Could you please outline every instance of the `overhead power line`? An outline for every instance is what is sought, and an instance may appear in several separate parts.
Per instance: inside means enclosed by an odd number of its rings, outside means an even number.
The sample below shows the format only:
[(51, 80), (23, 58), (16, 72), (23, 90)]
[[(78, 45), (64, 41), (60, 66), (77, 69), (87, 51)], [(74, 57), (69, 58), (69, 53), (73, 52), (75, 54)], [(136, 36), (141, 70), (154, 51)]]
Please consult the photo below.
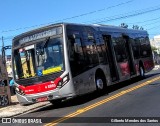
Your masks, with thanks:
[(159, 25), (152, 27), (146, 30), (149, 30), (156, 29), (160, 27), (160, 25)]
[[(114, 16), (113, 17), (109, 19), (109, 18), (105, 20), (101, 21), (102, 22), (110, 21), (113, 20), (111, 21), (125, 18), (128, 18), (141, 15), (144, 14), (152, 12), (159, 10), (160, 10), (160, 5), (158, 6), (156, 6), (148, 8), (141, 10), (139, 10), (132, 12), (127, 13), (128, 15), (121, 14), (119, 17), (117, 16), (118, 17)], [(142, 23), (146, 22), (160, 19), (160, 17), (156, 18), (155, 18), (143, 21), (144, 22), (140, 22), (138, 23)], [(13, 38), (15, 36), (12, 36), (4, 38), (4, 40), (8, 40)], [(148, 25), (154, 24), (152, 23)], [(152, 27), (151, 29), (153, 29)], [(148, 30), (150, 30), (149, 28)]]
[(160, 21), (155, 21), (157, 22), (154, 22), (142, 25), (143, 27), (146, 26), (152, 25), (160, 22)]
[(43, 24), (36, 25), (25, 27), (23, 27), (15, 29), (5, 30), (1, 31), (2, 33), (6, 32), (10, 32), (19, 30), (31, 28), (36, 27), (47, 25), (52, 23), (61, 22), (63, 21), (72, 19), (77, 18), (84, 16), (85, 16), (99, 12), (107, 10), (113, 8), (127, 4), (132, 2), (135, 0), (128, 0), (130, 1), (123, 2), (112, 6), (97, 10), (93, 11), (78, 15), (66, 18), (62, 19), (47, 23)]
[(148, 8), (147, 8), (143, 10), (138, 10), (134, 12), (130, 12), (125, 14), (120, 14), (120, 16), (118, 15), (110, 17), (103, 18), (103, 20), (98, 19), (100, 20), (98, 21), (93, 23), (97, 23), (98, 24), (99, 23), (113, 21), (122, 19), (129, 18), (141, 15), (152, 12), (160, 10), (160, 4), (159, 6)]
[(116, 5), (115, 5), (105, 8), (99, 10), (93, 11), (79, 15), (67, 18), (62, 19), (55, 22), (57, 22), (67, 20), (75, 18), (77, 18), (88, 15), (99, 12), (113, 8), (126, 4), (127, 4), (134, 1), (135, 0), (128, 0), (130, 1), (123, 2)]
[[(14, 39), (12, 38), (16, 36), (17, 35), (13, 35), (11, 36), (4, 37), (3, 36), (3, 40), (9, 40)], [(0, 38), (1, 41), (2, 39), (2, 38)]]
[(138, 24), (148, 22), (160, 19), (160, 17), (156, 18), (155, 18), (143, 21), (136, 22), (128, 23), (126, 24)]
[[(126, 24), (134, 24), (132, 25), (136, 24), (141, 23), (145, 22), (143, 23), (156, 20), (160, 19), (160, 17), (151, 19), (147, 20), (142, 21), (144, 22), (140, 22), (128, 23)], [(14, 36), (15, 37), (17, 35), (13, 35), (11, 36), (3, 37), (4, 42), (6, 40), (12, 40)], [(158, 21), (154, 22), (153, 22), (149, 24), (145, 24), (141, 26), (144, 26), (142, 27), (154, 24), (160, 22)], [(1, 41), (1, 37), (0, 39)]]
[[(138, 22), (126, 23), (129, 24), (134, 24), (132, 25), (136, 24), (148, 22), (154, 21), (160, 19), (160, 17), (156, 17), (158, 18), (153, 18), (148, 20), (140, 21), (142, 22)], [(13, 37), (17, 36), (15, 35), (11, 35), (13, 36), (9, 36), (2, 38), (5, 40), (9, 40), (13, 39)], [(145, 24), (141, 26), (143, 26), (150, 25), (158, 22), (160, 21), (155, 21), (157, 22), (153, 22), (149, 24)], [(1, 37), (0, 39), (1, 41)]]

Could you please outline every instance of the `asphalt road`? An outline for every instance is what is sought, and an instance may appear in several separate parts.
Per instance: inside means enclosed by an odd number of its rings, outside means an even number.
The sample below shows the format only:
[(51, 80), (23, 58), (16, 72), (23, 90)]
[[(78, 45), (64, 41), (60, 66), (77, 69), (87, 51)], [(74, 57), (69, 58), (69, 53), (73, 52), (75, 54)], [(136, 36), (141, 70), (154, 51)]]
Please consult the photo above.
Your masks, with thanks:
[[(72, 100), (65, 101), (61, 105), (57, 106), (51, 105), (31, 113), (19, 116), (19, 118), (25, 117), (37, 119), (42, 118), (42, 122), (46, 121), (49, 123), (43, 124), (36, 124), (37, 125), (41, 125), (50, 126), (55, 124), (65, 126), (87, 126), (91, 125), (98, 126), (126, 126), (145, 126), (143, 125), (152, 126), (159, 126), (160, 124), (160, 70), (154, 70), (147, 74), (145, 79), (141, 80), (142, 79), (137, 78), (109, 87), (109, 93), (107, 94), (98, 95), (94, 93), (87, 95), (82, 96)], [(137, 123), (142, 121), (141, 119), (147, 123)], [(26, 126), (32, 125), (36, 125), (34, 124), (26, 124)], [(22, 124), (12, 124), (13, 126)], [(56, 123), (52, 122), (57, 119)], [(133, 123), (125, 123), (128, 121)], [(68, 119), (63, 117), (68, 116)], [(30, 121), (35, 121), (34, 119)], [(50, 117), (52, 118), (45, 118)]]

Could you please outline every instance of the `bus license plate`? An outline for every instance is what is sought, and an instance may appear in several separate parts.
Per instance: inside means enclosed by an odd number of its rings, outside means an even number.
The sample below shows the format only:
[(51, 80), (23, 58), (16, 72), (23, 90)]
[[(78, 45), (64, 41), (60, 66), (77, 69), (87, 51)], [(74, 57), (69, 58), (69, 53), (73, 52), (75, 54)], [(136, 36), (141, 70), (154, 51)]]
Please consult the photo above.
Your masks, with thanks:
[(46, 101), (48, 100), (47, 96), (45, 97), (41, 97), (36, 99), (37, 102), (41, 102)]

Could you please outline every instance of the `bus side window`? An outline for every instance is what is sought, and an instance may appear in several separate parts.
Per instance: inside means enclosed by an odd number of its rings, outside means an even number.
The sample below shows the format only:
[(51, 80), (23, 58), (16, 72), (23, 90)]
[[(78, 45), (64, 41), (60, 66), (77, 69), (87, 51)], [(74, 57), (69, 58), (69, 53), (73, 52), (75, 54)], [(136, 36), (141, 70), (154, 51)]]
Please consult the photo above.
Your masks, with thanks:
[(131, 43), (134, 57), (134, 59), (138, 59), (140, 55), (140, 43), (138, 39), (131, 39)]
[(72, 43), (74, 43), (72, 41), (74, 40), (69, 39), (68, 42), (68, 47), (69, 47), (68, 51), (69, 59), (70, 61), (74, 61), (74, 48)]
[[(88, 32), (83, 32), (84, 39), (83, 43), (83, 47), (86, 61), (86, 66), (91, 68), (92, 67), (97, 64), (99, 63), (98, 55), (97, 40), (95, 38), (94, 32), (93, 34), (91, 31), (86, 31)], [(99, 51), (101, 51), (100, 49)]]
[[(107, 63), (107, 56), (106, 52), (107, 54), (106, 49), (103, 41), (103, 39), (101, 43), (99, 43), (101, 42), (97, 43), (97, 49), (99, 58), (99, 62), (102, 63)], [(102, 42), (103, 42), (103, 43), (102, 44)]]
[(113, 38), (114, 51), (115, 51), (117, 62), (123, 62), (127, 60), (127, 56), (125, 46), (125, 42), (122, 38), (118, 37), (120, 38)]
[(150, 43), (148, 39), (146, 38), (142, 38), (140, 39), (140, 43), (141, 47), (140, 45), (140, 51), (141, 57), (148, 57), (152, 55)]
[(77, 38), (73, 39), (74, 38), (70, 39), (69, 40), (69, 51), (68, 49), (69, 54), (70, 66), (71, 66), (72, 76), (76, 76), (78, 74), (82, 72), (82, 70), (84, 63), (84, 59), (83, 50), (81, 42), (81, 38)]
[[(74, 47), (74, 55), (76, 55), (75, 59), (76, 58), (78, 58), (77, 61), (78, 62), (80, 62), (84, 60), (83, 49), (82, 48), (81, 39), (80, 38), (76, 38), (75, 40)], [(77, 57), (77, 56), (78, 56), (79, 57)]]

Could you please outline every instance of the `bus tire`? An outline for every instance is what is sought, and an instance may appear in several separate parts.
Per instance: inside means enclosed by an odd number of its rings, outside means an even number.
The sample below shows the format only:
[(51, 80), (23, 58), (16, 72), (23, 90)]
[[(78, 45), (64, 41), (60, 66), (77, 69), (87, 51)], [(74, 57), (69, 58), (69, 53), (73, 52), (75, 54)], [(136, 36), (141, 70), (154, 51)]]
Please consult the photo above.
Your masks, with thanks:
[(98, 92), (105, 93), (106, 89), (106, 82), (104, 77), (102, 76), (97, 76), (96, 79), (96, 87)]
[(143, 67), (141, 65), (139, 68), (140, 78), (145, 78), (145, 72)]

